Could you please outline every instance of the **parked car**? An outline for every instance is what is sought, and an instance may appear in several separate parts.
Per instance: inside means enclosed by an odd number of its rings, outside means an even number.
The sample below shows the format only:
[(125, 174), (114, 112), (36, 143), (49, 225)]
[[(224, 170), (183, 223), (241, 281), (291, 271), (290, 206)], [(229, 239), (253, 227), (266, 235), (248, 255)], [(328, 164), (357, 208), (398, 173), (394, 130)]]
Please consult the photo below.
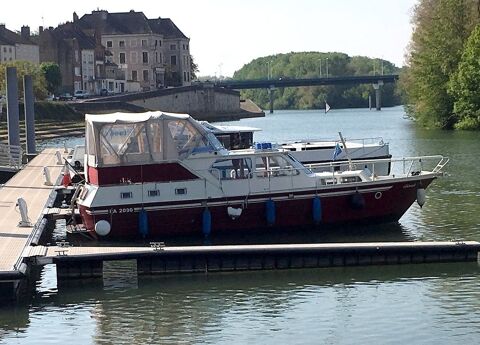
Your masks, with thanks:
[(69, 93), (65, 93), (63, 94), (62, 94), (58, 96), (58, 100), (63, 101), (69, 101), (73, 100), (73, 96)]
[(113, 91), (111, 91), (105, 88), (104, 88), (100, 90), (100, 95), (103, 96), (113, 95), (114, 94)]
[(74, 97), (78, 99), (85, 99), (89, 97), (90, 95), (87, 91), (83, 90), (78, 90), (74, 92)]

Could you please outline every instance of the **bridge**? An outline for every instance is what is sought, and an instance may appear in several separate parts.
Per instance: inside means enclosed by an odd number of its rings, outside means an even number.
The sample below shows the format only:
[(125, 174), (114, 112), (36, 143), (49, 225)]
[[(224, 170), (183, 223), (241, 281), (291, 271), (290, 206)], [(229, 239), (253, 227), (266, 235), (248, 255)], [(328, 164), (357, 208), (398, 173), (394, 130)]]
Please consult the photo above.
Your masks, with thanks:
[(215, 82), (215, 86), (231, 89), (255, 89), (264, 88), (269, 89), (270, 99), (270, 113), (273, 112), (273, 91), (275, 88), (294, 87), (309, 86), (332, 85), (348, 85), (369, 84), (373, 84), (376, 92), (376, 109), (381, 110), (381, 98), (380, 87), (385, 83), (394, 83), (399, 79), (399, 75), (395, 74), (390, 75), (376, 75), (354, 76), (327, 77), (325, 78), (305, 78), (301, 79), (291, 78), (265, 79), (243, 80), (228, 80)]

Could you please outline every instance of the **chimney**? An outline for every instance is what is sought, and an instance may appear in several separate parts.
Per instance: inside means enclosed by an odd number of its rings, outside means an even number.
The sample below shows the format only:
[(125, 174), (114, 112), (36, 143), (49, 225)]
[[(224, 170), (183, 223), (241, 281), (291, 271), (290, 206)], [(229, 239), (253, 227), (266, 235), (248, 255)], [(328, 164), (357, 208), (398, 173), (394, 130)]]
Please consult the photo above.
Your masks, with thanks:
[(0, 31), (1, 31), (5, 30), (5, 24), (0, 24)]
[(75, 11), (73, 14), (73, 22), (79, 21), (78, 20), (79, 18), (77, 14), (76, 13)]
[(30, 37), (30, 30), (29, 26), (22, 26), (21, 29), (21, 37), (24, 39), (29, 39)]

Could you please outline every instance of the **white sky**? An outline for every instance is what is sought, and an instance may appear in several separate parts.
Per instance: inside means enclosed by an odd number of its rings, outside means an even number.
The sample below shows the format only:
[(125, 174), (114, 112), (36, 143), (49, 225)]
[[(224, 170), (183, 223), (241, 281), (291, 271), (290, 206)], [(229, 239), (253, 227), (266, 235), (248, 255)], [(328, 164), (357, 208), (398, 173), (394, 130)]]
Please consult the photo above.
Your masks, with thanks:
[(22, 25), (29, 25), (32, 31), (37, 31), (39, 25), (54, 26), (71, 20), (74, 11), (80, 16), (99, 8), (112, 12), (143, 11), (148, 18), (171, 18), (184, 34), (190, 38), (190, 51), (200, 69), (199, 75), (218, 75), (230, 76), (237, 70), (255, 58), (280, 53), (307, 51), (330, 52), (334, 51), (346, 53), (351, 56), (360, 55), (388, 60), (399, 66), (403, 65), (406, 48), (410, 39), (411, 29), (410, 19), (416, 0), (188, 0), (167, 1), (141, 0), (132, 1), (110, 0), (95, 1), (91, 0), (69, 1), (62, 0), (44, 1), (35, 0), (21, 1), (2, 0), (0, 7), (0, 23), (5, 23), (8, 29), (19, 31)]

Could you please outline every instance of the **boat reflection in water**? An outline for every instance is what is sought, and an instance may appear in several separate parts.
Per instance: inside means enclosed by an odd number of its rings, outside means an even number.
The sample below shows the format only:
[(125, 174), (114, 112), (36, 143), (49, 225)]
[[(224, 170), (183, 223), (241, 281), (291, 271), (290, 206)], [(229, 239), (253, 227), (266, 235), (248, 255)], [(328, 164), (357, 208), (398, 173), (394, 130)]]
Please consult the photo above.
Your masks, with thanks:
[(335, 163), (325, 163), (324, 168), (329, 167), (329, 171), (315, 172), (303, 165), (285, 149), (274, 149), (270, 143), (262, 143), (251, 149), (230, 151), (223, 147), (213, 133), (189, 116), (159, 112), (150, 112), (141, 114), (128, 114), (86, 115), (86, 183), (77, 190), (75, 197), (85, 229), (92, 235), (108, 238), (123, 238), (169, 236), (231, 232), (258, 231), (263, 229), (336, 225), (342, 223), (397, 221), (416, 200), (423, 205), (425, 188), (437, 177), (442, 174), (441, 170), (448, 160), (441, 156), (419, 157), (397, 160), (391, 159), (392, 164), (400, 163), (399, 167), (392, 166), (393, 174), (387, 176), (375, 174), (375, 165), (385, 163), (385, 160), (347, 162), (349, 169), (344, 171), (335, 169)]

